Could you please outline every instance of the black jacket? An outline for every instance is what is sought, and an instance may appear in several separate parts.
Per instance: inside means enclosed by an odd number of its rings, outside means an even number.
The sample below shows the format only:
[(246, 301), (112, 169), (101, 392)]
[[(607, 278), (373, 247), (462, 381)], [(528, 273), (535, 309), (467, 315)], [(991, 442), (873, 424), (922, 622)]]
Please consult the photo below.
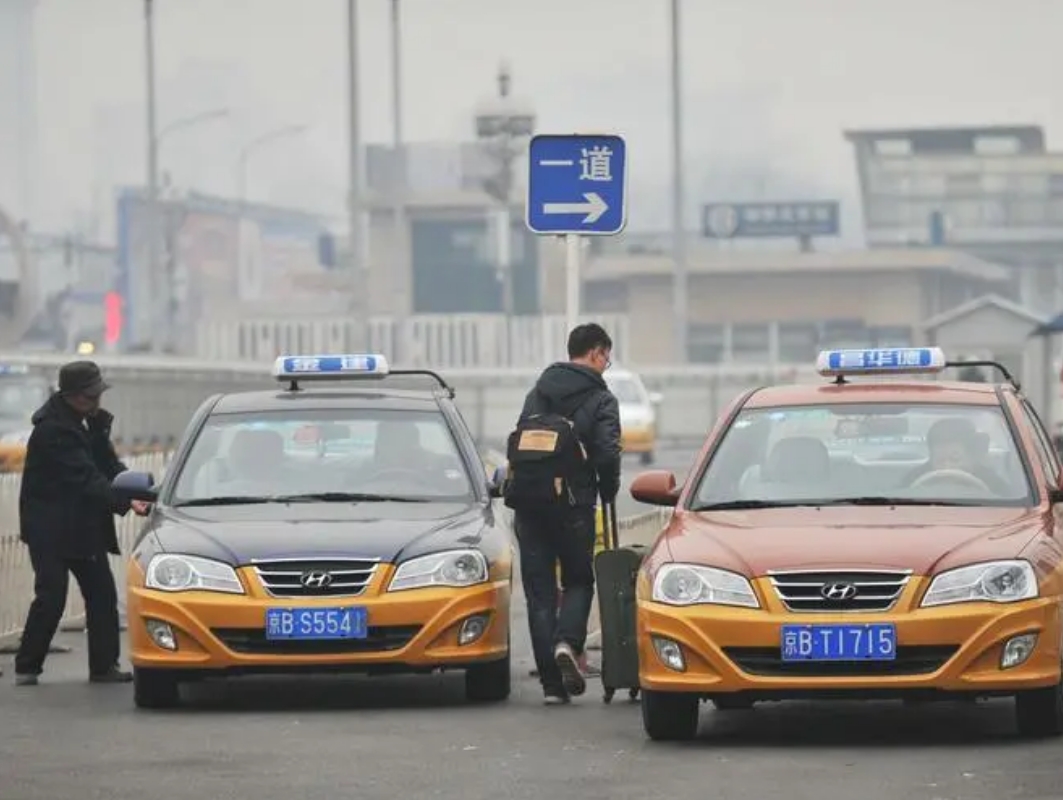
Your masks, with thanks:
[(56, 393), (32, 417), (33, 429), (27, 443), (19, 500), (21, 539), (31, 547), (45, 549), (63, 558), (91, 558), (107, 552), (119, 554), (114, 514), (126, 514), (130, 508), (128, 502), (117, 502), (110, 487), (111, 479), (128, 468), (118, 458), (110, 439), (113, 416), (102, 409), (84, 424), (80, 416)]
[(562, 414), (571, 420), (588, 454), (588, 470), (579, 482), (574, 481), (573, 494), (578, 505), (595, 505), (599, 496), (606, 502), (612, 502), (619, 490), (621, 461), (620, 419), (617, 399), (609, 390), (602, 376), (590, 368), (567, 362), (560, 362), (547, 367), (526, 397), (521, 414), (521, 421), (533, 414), (550, 412)]

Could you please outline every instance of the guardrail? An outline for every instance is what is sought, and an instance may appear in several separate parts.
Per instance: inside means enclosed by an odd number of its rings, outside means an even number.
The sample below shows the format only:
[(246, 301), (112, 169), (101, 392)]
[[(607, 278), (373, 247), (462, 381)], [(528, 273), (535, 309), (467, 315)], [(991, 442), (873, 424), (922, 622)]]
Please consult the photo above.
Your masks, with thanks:
[[(34, 576), (26, 547), (19, 539), (18, 499), (21, 480), (21, 474), (0, 475), (0, 652), (9, 651), (20, 635), (33, 595)], [(123, 554), (110, 557), (119, 591), (120, 602), (124, 608), (124, 592), (127, 560), (132, 550), (132, 545), (145, 520), (131, 513), (117, 519), (119, 545)], [(655, 509), (649, 512), (620, 520), (622, 541), (654, 535), (663, 525), (669, 512), (664, 509)], [(64, 629), (77, 628), (83, 624), (85, 611), (79, 589), (72, 577), (66, 607), (61, 624)], [(152, 472), (159, 481), (165, 471), (171, 453), (153, 453), (129, 458), (125, 462), (131, 470)]]

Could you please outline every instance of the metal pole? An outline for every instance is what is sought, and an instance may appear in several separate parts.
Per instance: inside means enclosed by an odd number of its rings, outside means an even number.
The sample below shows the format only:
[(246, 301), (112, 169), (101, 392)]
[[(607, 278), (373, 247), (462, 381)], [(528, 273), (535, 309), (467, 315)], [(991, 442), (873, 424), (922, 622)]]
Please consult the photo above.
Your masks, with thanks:
[(573, 234), (568, 234), (564, 237), (566, 251), (565, 255), (566, 277), (566, 334), (578, 325), (581, 312), (580, 304), (581, 300), (580, 294), (582, 242), (580, 236)]
[(671, 73), (673, 164), (673, 249), (675, 264), (673, 284), (675, 363), (686, 363), (688, 359), (687, 343), (688, 321), (687, 255), (684, 218), (685, 197), (682, 164), (682, 87), (680, 41), (680, 0), (671, 0)]
[[(349, 197), (348, 206), (349, 216), (352, 277), (357, 284), (362, 278), (360, 272), (363, 267), (363, 248), (361, 222), (362, 216), (361, 165), (361, 152), (359, 106), (359, 45), (358, 41), (357, 0), (348, 0), (349, 139)], [(364, 312), (360, 302), (364, 292), (357, 292), (358, 306), (356, 313)]]
[(392, 70), (392, 99), (394, 154), (396, 175), (394, 219), (397, 243), (401, 242), (404, 229), (404, 218), (405, 196), (407, 188), (406, 175), (406, 165), (403, 126), (403, 111), (402, 60), (400, 0), (391, 0)]
[(503, 201), (497, 210), (496, 218), (497, 234), (497, 256), (502, 295), (502, 310), (508, 321), (514, 312), (513, 273), (511, 247), (511, 210), (508, 202)]
[[(147, 93), (148, 201), (147, 224), (149, 252), (149, 284), (152, 288), (151, 295), (161, 300), (164, 309), (168, 309), (172, 286), (166, 285), (163, 292), (155, 290), (160, 282), (159, 267), (160, 257), (158, 191), (158, 139), (156, 117), (155, 57), (154, 36), (154, 11), (153, 0), (144, 0)], [(161, 349), (160, 341), (166, 333), (157, 326), (152, 326), (152, 349), (157, 352)], [(164, 318), (170, 319), (168, 312)]]

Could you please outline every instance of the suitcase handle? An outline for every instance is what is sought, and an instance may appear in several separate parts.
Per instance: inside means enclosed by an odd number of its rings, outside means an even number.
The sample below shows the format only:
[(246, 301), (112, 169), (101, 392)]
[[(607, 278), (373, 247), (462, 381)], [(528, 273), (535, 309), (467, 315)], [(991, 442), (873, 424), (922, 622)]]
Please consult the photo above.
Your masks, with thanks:
[(618, 524), (615, 502), (603, 503), (603, 526), (605, 535), (604, 538), (607, 544), (607, 549), (616, 549), (620, 547)]

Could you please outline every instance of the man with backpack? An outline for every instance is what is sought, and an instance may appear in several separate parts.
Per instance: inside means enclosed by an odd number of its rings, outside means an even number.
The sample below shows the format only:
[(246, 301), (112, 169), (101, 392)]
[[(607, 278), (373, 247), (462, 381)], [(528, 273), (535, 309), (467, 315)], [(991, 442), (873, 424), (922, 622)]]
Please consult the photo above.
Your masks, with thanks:
[[(592, 323), (574, 327), (568, 338), (569, 361), (556, 363), (545, 369), (527, 396), (515, 430), (510, 435), (507, 448), (509, 472), (505, 494), (505, 504), (515, 511), (515, 530), (520, 549), (520, 563), (534, 654), (546, 704), (564, 704), (585, 691), (586, 681), (581, 665), (594, 591), (595, 508), (599, 497), (606, 504), (613, 502), (619, 489), (621, 457), (619, 406), (602, 375), (610, 365), (612, 341), (602, 326)], [(562, 596), (558, 603), (557, 568), (560, 564)]]

